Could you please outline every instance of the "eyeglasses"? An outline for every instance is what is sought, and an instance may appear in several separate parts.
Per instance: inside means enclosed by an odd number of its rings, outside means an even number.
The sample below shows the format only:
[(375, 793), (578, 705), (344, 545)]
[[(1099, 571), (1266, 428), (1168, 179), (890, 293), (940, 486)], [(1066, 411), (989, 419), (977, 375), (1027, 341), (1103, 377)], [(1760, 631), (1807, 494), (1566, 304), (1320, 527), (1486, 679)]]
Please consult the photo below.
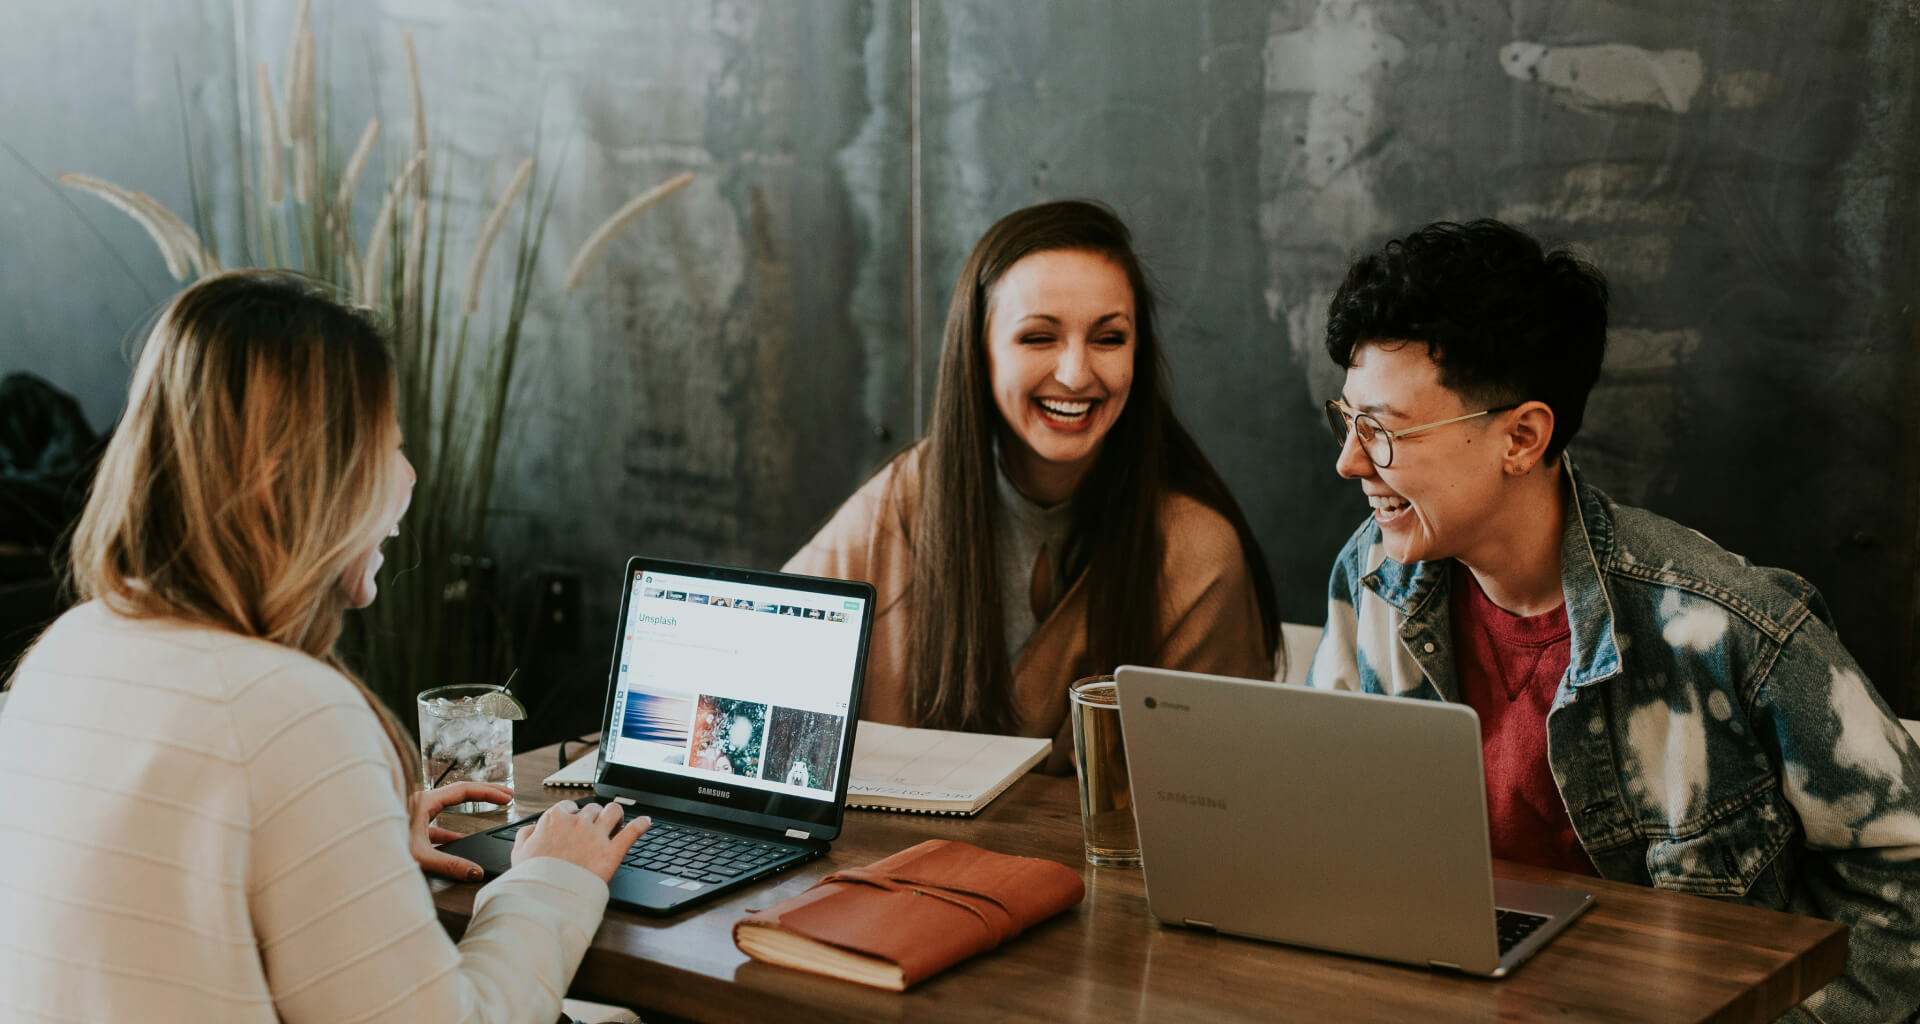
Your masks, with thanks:
[(1326, 402), (1325, 406), (1329, 425), (1337, 442), (1344, 446), (1350, 433), (1357, 434), (1362, 449), (1377, 468), (1387, 468), (1393, 462), (1393, 441), (1427, 430), (1516, 408), (1518, 402), (1396, 431), (1385, 428), (1373, 415), (1352, 408), (1336, 398)]

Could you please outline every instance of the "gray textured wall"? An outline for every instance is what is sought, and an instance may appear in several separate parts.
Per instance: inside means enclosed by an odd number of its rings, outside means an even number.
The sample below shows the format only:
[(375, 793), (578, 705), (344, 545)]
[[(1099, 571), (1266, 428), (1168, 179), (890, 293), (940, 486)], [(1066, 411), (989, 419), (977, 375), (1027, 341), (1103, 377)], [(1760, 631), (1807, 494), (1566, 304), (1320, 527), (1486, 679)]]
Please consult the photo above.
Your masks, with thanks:
[[(1365, 511), (1354, 486), (1336, 479), (1316, 404), (1339, 386), (1318, 344), (1326, 300), (1351, 254), (1432, 219), (1498, 215), (1591, 251), (1617, 289), (1613, 353), (1574, 454), (1598, 485), (1821, 585), (1846, 638), (1877, 683), (1908, 714), (1920, 713), (1914, 670), (1920, 478), (1914, 403), (1920, 190), (1915, 104), (1920, 12), (1913, 2), (1494, 3), (1489, 0), (924, 3), (916, 51), (909, 0), (799, 4), (358, 0), (318, 6), (338, 110), (406, 123), (397, 28), (415, 32), (439, 143), (453, 146), (455, 195), (474, 212), (536, 138), (565, 161), (505, 492), (507, 545), (523, 561), (584, 569), (590, 594), (632, 550), (775, 565), (885, 453), (915, 434), (952, 278), (979, 231), (1012, 207), (1061, 194), (1105, 198), (1131, 221), (1162, 284), (1179, 407), (1246, 506), (1281, 580), (1288, 618), (1318, 620), (1330, 556)], [(291, 4), (80, 0), (55, 11), (13, 11), (0, 44), (0, 137), (41, 171), (88, 170), (186, 206), (175, 62), (204, 147), (226, 135), (238, 51), (280, 67)], [(84, 196), (62, 206), (11, 157), (1, 153), (0, 369), (32, 368), (77, 393), (102, 426), (118, 411), (130, 330), (172, 286), (134, 228)], [(619, 243), (586, 293), (555, 295), (565, 256), (625, 196), (682, 169), (700, 178)], [(912, 281), (911, 220), (923, 239)], [(922, 187), (909, 184), (916, 136)]]
[(1172, 302), (1170, 354), (1185, 415), (1246, 506), (1281, 577), (1288, 618), (1317, 621), (1329, 556), (1365, 513), (1355, 485), (1336, 479), (1316, 404), (1337, 391), (1340, 376), (1321, 350), (1326, 304), (1352, 252), (1434, 219), (1496, 215), (1587, 249), (1610, 275), (1617, 298), (1609, 364), (1573, 453), (1594, 481), (1620, 499), (1653, 507), (1758, 560), (1791, 567), (1822, 586), (1848, 642), (1883, 690), (1920, 714), (1912, 683), (1915, 536), (1914, 303), (1920, 272), (1915, 76), (1920, 9), (1911, 4), (1530, 3), (1304, 0), (1287, 4), (929, 3), (923, 62), (929, 295), (944, 295), (972, 239), (1000, 212), (1046, 196), (1087, 193), (1112, 201), (1135, 226)]

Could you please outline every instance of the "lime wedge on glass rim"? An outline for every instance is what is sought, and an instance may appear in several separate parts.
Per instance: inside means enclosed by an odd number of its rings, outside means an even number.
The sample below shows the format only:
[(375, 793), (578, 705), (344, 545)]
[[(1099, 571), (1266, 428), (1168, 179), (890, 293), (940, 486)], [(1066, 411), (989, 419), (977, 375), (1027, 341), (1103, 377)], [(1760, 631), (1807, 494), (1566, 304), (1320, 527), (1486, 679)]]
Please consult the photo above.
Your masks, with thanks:
[(480, 711), (494, 718), (517, 721), (526, 719), (526, 710), (523, 704), (510, 694), (503, 691), (492, 691), (477, 697), (476, 704)]

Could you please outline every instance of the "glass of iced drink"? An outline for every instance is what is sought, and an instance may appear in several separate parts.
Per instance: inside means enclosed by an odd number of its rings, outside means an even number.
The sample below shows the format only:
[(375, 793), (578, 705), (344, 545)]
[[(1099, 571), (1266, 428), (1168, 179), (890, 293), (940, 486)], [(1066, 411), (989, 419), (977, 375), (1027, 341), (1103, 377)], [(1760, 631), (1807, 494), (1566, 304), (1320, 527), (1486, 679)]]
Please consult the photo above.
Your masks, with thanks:
[(1088, 862), (1100, 866), (1139, 866), (1141, 856), (1133, 812), (1116, 686), (1112, 675), (1099, 675), (1078, 680), (1069, 687), (1072, 726), (1084, 830), (1085, 851)]
[[(427, 690), (418, 695), (419, 734), (424, 765), (424, 784), (429, 789), (452, 782), (469, 781), (492, 783), (512, 788), (513, 780), (512, 718), (501, 715), (505, 702), (491, 694), (505, 696), (503, 687), (488, 685), (450, 685)], [(452, 805), (446, 810), (462, 814), (484, 813), (499, 809), (498, 805), (475, 800)]]

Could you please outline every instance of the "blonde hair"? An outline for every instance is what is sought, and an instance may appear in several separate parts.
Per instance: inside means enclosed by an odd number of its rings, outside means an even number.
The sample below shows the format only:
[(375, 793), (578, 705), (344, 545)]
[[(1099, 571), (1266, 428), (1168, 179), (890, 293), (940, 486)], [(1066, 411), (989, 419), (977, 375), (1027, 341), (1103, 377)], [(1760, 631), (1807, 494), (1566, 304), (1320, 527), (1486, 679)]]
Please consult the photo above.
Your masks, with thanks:
[(404, 484), (390, 468), (389, 449), (397, 443), (392, 356), (382, 331), (370, 316), (339, 304), (318, 283), (284, 271), (235, 271), (204, 280), (174, 298), (151, 331), (134, 373), (127, 409), (107, 448), (71, 545), (71, 573), (76, 592), (128, 616), (181, 618), (299, 650), (343, 672), (375, 712), (398, 758), (408, 791), (420, 784), (419, 754), (403, 725), (340, 661), (335, 648), (349, 600), (342, 584), (346, 572), (388, 528)]

